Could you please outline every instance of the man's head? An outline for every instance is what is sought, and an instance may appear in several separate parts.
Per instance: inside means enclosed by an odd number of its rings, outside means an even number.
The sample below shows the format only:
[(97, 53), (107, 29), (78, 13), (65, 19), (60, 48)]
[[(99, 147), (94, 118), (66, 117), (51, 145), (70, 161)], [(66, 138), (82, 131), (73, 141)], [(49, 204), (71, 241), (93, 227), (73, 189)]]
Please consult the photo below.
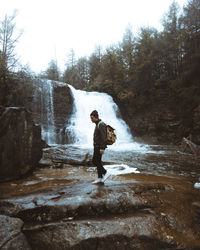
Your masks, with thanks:
[(99, 118), (98, 111), (94, 110), (95, 111), (92, 111), (90, 115), (91, 121), (95, 123), (96, 122), (100, 119)]

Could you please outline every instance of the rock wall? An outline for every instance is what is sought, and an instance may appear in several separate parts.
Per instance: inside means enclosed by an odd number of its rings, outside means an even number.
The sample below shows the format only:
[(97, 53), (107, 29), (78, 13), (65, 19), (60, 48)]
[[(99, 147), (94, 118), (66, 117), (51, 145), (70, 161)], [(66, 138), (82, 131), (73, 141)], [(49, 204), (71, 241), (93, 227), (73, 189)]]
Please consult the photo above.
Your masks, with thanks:
[(142, 112), (135, 112), (129, 111), (123, 107), (120, 107), (123, 119), (126, 121), (130, 128), (134, 138), (134, 140), (151, 144), (164, 143), (179, 143), (182, 137), (181, 122), (178, 116), (171, 110), (165, 107), (160, 108), (156, 109), (147, 110)]
[(33, 121), (30, 113), (25, 108), (15, 107), (6, 108), (4, 112), (0, 118), (0, 181), (16, 179), (27, 174), (29, 172), (36, 168), (37, 165), (42, 156), (42, 148), (44, 143), (41, 139), (41, 131), (40, 127), (35, 125)]
[(52, 99), (53, 103), (52, 107), (54, 116), (54, 125), (55, 139), (54, 143), (61, 144), (65, 144), (70, 142), (66, 130), (69, 121), (69, 117), (71, 116), (73, 108), (73, 99), (71, 95), (71, 92), (67, 84), (59, 82), (42, 79), (37, 79), (35, 83), (35, 88), (34, 101), (30, 108), (32, 111), (32, 115), (35, 123), (38, 124), (43, 128), (47, 128), (48, 126), (48, 104), (46, 104), (46, 98), (48, 98), (45, 93), (45, 89), (44, 86), (47, 82), (51, 83), (52, 87)]
[(66, 128), (69, 122), (69, 119), (72, 113), (73, 109), (73, 98), (71, 94), (70, 88), (66, 85), (61, 85), (55, 84), (54, 87), (54, 93), (53, 97), (54, 103), (54, 113), (55, 123), (57, 135), (57, 143), (61, 144), (65, 144), (70, 143), (70, 138), (66, 132)]
[(156, 98), (156, 94), (155, 97), (148, 96), (145, 98), (145, 102), (140, 105), (136, 102), (132, 101), (131, 103), (123, 103), (117, 102), (121, 111), (122, 117), (127, 123), (130, 127), (135, 140), (139, 140), (146, 143), (171, 144), (180, 144), (183, 137), (192, 136), (194, 143), (200, 145), (200, 105), (195, 108), (189, 107), (187, 111), (178, 102), (174, 96), (160, 96)]

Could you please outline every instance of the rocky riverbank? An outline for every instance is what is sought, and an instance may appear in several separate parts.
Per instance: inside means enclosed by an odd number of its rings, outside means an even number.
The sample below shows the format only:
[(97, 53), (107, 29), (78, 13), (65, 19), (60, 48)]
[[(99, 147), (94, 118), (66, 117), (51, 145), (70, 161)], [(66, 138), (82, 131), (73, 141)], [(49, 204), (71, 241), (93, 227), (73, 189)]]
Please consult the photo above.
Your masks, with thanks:
[[(18, 234), (23, 235), (25, 247), (20, 249), (27, 249), (27, 243), (31, 249), (200, 249), (200, 194), (199, 189), (194, 188), (194, 177), (174, 174), (161, 175), (145, 174), (139, 164), (136, 166), (141, 173), (121, 174), (113, 175), (102, 185), (96, 185), (90, 184), (96, 176), (96, 169), (90, 164), (90, 152), (85, 158), (85, 151), (80, 151), (76, 148), (67, 149), (68, 154), (63, 154), (64, 148), (55, 147), (44, 150), (41, 168), (37, 169), (32, 175), (23, 179), (0, 184), (0, 214), (6, 216), (8, 223), (13, 216), (19, 221)], [(4, 249), (9, 249), (9, 243), (14, 242), (13, 231), (5, 227), (8, 233), (7, 240), (1, 238), (0, 246)], [(107, 168), (111, 167), (114, 162), (114, 158), (108, 163)], [(147, 163), (143, 157), (143, 168)], [(135, 154), (135, 159), (139, 156)]]

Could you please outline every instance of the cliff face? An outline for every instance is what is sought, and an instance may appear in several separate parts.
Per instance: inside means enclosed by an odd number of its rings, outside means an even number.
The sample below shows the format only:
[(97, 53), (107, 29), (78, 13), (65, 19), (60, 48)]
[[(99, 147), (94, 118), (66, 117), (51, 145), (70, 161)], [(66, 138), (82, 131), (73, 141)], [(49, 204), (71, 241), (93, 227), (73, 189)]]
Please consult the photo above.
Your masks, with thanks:
[[(130, 127), (135, 140), (141, 141), (147, 143), (160, 144), (158, 143), (164, 144), (162, 143), (173, 144), (180, 144), (183, 137), (188, 137), (188, 136), (192, 137), (192, 141), (200, 146), (200, 136), (199, 132), (200, 124), (199, 126), (200, 116), (200, 111), (196, 112), (194, 116), (193, 115), (185, 117), (184, 114), (177, 112), (171, 108), (164, 106), (165, 107), (151, 108), (153, 109), (147, 108), (147, 110), (142, 112), (135, 112), (129, 113), (121, 108), (123, 118), (124, 118)], [(196, 118), (198, 115), (198, 119)]]
[(179, 141), (178, 137), (180, 136), (180, 130), (179, 132), (180, 122), (174, 113), (166, 109), (163, 110), (152, 110), (148, 112), (141, 114), (135, 114), (129, 121), (130, 126), (134, 136), (137, 139), (144, 141), (148, 143), (168, 143), (172, 142), (175, 143)]
[(136, 141), (141, 141), (147, 143), (154, 144), (161, 143), (165, 143), (170, 144), (168, 143), (178, 144), (181, 140), (183, 136), (187, 133), (186, 129), (183, 124), (182, 118), (178, 112), (174, 109), (167, 103), (163, 102), (156, 105), (147, 105), (145, 110), (139, 110), (133, 106), (125, 106), (119, 104), (122, 116), (129, 126), (132, 132), (133, 136)]
[(48, 80), (44, 79), (39, 79), (35, 84), (35, 88), (34, 101), (31, 107), (33, 118), (35, 123), (40, 125), (42, 129), (43, 137), (44, 135), (47, 144), (50, 143), (65, 144), (70, 142), (68, 136), (66, 132), (66, 128), (68, 124), (70, 115), (71, 116), (73, 108), (73, 99), (69, 88), (67, 84), (62, 83)]
[(6, 108), (4, 112), (0, 118), (0, 181), (5, 180), (10, 180), (19, 178), (25, 175), (37, 167), (38, 163), (42, 156), (42, 148), (44, 144), (41, 139), (41, 131), (40, 127), (34, 124), (30, 113), (26, 109), (18, 107), (10, 107)]
[(69, 119), (72, 113), (73, 109), (73, 98), (72, 98), (70, 89), (66, 84), (65, 86), (59, 85), (55, 85), (54, 88), (54, 94), (53, 98), (54, 102), (54, 113), (55, 125), (57, 133), (57, 143), (61, 144), (65, 144), (70, 143), (70, 138), (67, 133), (66, 130), (66, 128), (69, 122)]

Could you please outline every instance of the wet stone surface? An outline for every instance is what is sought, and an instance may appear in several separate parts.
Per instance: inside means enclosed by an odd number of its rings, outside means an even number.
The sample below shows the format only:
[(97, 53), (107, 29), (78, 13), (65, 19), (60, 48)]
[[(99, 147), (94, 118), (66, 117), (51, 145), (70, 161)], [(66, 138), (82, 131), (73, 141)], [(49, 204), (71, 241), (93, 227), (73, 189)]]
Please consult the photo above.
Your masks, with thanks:
[(24, 235), (21, 231), (23, 224), (22, 220), (15, 218), (7, 217), (9, 216), (0, 215), (0, 249), (27, 249), (27, 250), (31, 249)]
[[(25, 237), (32, 249), (200, 249), (200, 190), (193, 187), (198, 178), (198, 170), (199, 159), (192, 159), (196, 163), (191, 166), (191, 176), (186, 167), (181, 165), (187, 156), (183, 154), (183, 159), (178, 159), (172, 154), (168, 161), (168, 168), (163, 169), (161, 174), (160, 166), (167, 166), (166, 154), (163, 155), (164, 161), (161, 154), (142, 155), (137, 152), (123, 154), (124, 161), (122, 155), (116, 154), (109, 158), (110, 151), (104, 159), (107, 163), (106, 168), (114, 174), (102, 185), (93, 185), (92, 181), (96, 178), (96, 170), (85, 160), (83, 166), (81, 162), (87, 151), (79, 150), (80, 156), (74, 165), (67, 162), (67, 154), (57, 154), (56, 161), (62, 160), (63, 166), (53, 164), (36, 170), (32, 175), (23, 179), (4, 183), (0, 183), (0, 214), (18, 218), (24, 223), (23, 227), (19, 230)], [(111, 163), (127, 163), (131, 167), (136, 167), (139, 172), (133, 171), (125, 174), (125, 165), (111, 165)], [(49, 156), (45, 159), (55, 163), (55, 151), (51, 155), (48, 149)], [(154, 159), (154, 169), (150, 173), (149, 157)], [(174, 169), (175, 162), (179, 168), (169, 173), (168, 169)], [(63, 147), (55, 149), (59, 152), (67, 152)], [(192, 157), (188, 155), (187, 164)], [(183, 174), (177, 172), (181, 169)], [(155, 162), (156, 156), (159, 161)]]

